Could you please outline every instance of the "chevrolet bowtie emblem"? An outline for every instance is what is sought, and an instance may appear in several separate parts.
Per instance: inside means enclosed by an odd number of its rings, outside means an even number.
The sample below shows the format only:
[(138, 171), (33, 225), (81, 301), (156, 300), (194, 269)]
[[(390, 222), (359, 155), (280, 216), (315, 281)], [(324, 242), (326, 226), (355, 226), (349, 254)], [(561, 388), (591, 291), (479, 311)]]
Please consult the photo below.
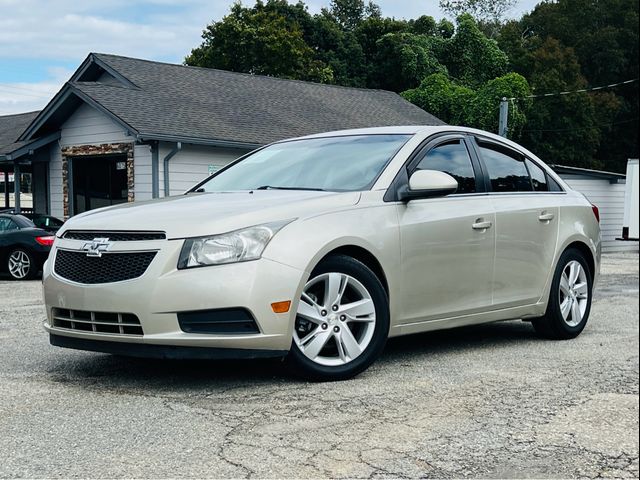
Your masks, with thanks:
[(82, 250), (87, 252), (87, 257), (101, 257), (103, 252), (107, 252), (113, 243), (109, 242), (109, 238), (95, 238), (90, 242), (88, 242), (83, 245)]

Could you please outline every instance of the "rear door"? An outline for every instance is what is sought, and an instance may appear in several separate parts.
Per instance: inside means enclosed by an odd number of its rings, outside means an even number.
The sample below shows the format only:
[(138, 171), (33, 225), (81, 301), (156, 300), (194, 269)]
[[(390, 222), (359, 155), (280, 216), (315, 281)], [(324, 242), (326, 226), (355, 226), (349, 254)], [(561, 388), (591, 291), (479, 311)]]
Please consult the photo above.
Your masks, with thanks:
[(410, 323), (449, 317), (486, 310), (491, 306), (493, 265), (495, 245), (494, 213), (490, 198), (486, 194), (481, 170), (476, 158), (471, 156), (465, 135), (447, 135), (431, 142), (421, 150), (407, 168), (407, 178), (416, 170), (422, 169), (437, 170), (448, 173), (458, 181), (459, 188), (456, 193), (445, 197), (418, 199), (397, 205), (400, 227), (403, 288), (398, 292), (401, 297), (401, 323)]
[(558, 237), (559, 213), (557, 192), (550, 192), (550, 182), (542, 168), (522, 154), (500, 143), (476, 137), (476, 147), (488, 180), (491, 202), (496, 214), (496, 252), (493, 282), (494, 286), (493, 296), (496, 309), (535, 303), (540, 299), (551, 271)]

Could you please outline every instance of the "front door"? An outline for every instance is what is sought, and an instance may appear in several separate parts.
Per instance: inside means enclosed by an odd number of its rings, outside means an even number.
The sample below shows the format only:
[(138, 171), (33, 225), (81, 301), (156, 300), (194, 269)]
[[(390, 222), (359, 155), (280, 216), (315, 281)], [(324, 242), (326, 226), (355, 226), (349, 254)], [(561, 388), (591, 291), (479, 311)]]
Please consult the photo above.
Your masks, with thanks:
[(72, 159), (73, 193), (73, 215), (94, 209), (126, 202), (128, 201), (128, 184), (126, 155), (108, 155), (104, 156), (97, 156), (77, 157)]
[(413, 200), (397, 206), (400, 225), (403, 285), (401, 291), (401, 323), (411, 323), (475, 313), (488, 309), (492, 303), (492, 280), (495, 244), (495, 216), (490, 198), (483, 193), (484, 185), (477, 162), (472, 162), (464, 137), (442, 139), (428, 146), (424, 154), (419, 154), (414, 168), (409, 170), (409, 175), (417, 169), (439, 170), (448, 173), (458, 181), (458, 190), (455, 194), (441, 198)]

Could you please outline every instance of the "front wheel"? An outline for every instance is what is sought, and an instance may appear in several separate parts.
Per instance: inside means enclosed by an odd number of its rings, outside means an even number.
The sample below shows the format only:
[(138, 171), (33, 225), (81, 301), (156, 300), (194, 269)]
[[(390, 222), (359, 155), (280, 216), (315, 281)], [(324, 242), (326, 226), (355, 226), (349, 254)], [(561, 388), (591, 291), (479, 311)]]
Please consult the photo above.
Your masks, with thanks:
[(293, 331), (293, 339), (289, 359), (297, 373), (306, 378), (314, 380), (341, 380), (351, 378), (369, 367), (382, 352), (389, 332), (389, 306), (386, 292), (379, 279), (367, 266), (351, 257), (339, 255), (331, 257), (322, 262), (312, 273), (303, 290), (299, 303)]
[(583, 254), (577, 250), (570, 249), (563, 253), (558, 263), (552, 284), (547, 310), (544, 317), (532, 320), (533, 326), (537, 333), (544, 337), (554, 339), (569, 339), (577, 337), (585, 327), (590, 313), (592, 296), (593, 281), (589, 266)]
[(7, 269), (12, 279), (19, 280), (25, 280), (34, 278), (38, 269), (35, 260), (28, 250), (19, 248), (12, 251), (7, 258)]

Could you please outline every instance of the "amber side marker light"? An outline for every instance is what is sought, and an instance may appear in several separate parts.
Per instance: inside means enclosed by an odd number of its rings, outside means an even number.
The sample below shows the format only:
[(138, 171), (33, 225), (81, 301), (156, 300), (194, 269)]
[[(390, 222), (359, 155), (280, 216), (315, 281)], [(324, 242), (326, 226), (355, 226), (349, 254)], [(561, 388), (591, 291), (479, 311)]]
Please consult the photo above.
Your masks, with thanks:
[(275, 302), (271, 304), (272, 309), (274, 313), (287, 313), (289, 310), (291, 305), (291, 301), (281, 301), (279, 302)]

